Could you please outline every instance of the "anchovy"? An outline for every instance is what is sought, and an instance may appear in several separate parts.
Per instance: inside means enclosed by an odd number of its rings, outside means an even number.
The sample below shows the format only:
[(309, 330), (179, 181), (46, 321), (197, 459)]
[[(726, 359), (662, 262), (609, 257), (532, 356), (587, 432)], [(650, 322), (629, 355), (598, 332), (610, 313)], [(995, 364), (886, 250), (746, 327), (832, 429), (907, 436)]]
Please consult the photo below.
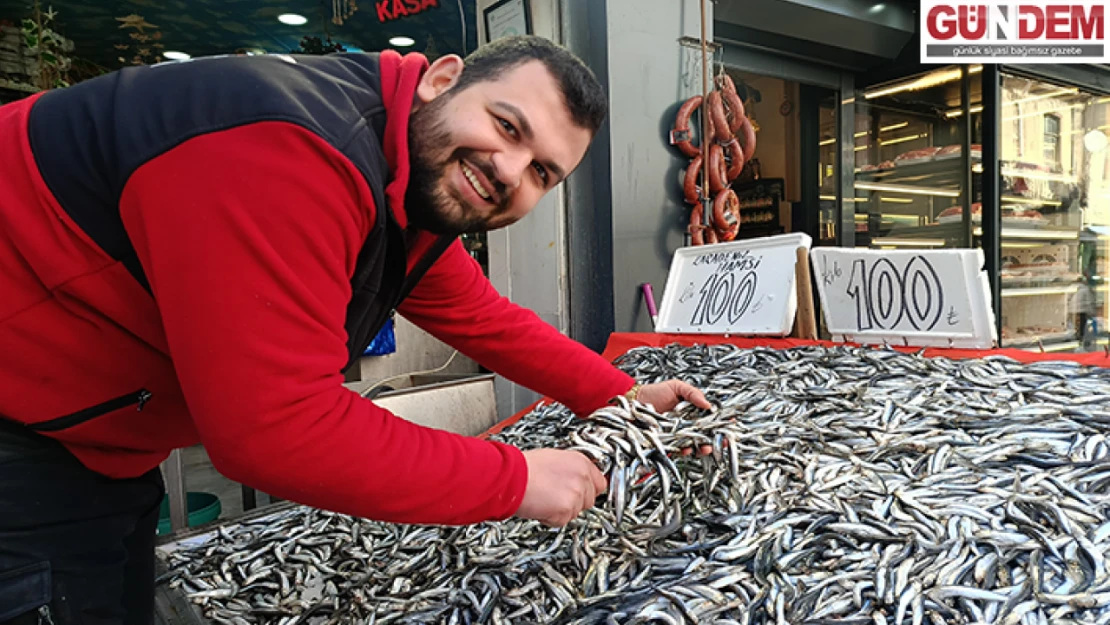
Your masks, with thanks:
[(555, 447), (581, 451), (607, 475), (610, 487), (594, 506), (560, 529), (517, 518), (462, 527), (403, 525), (375, 522), (302, 506), (257, 519), (227, 523), (203, 537), (163, 546), (159, 552), (171, 571), (161, 579), (191, 599), (212, 622), (246, 624), (341, 623), (759, 624), (1110, 623), (1110, 371), (1064, 362), (1023, 363), (999, 355), (960, 360), (884, 348), (813, 346), (785, 349), (671, 345), (630, 350), (614, 364), (645, 384), (678, 377), (702, 389), (715, 407), (704, 411), (684, 402), (668, 413), (623, 397), (582, 420), (558, 403), (542, 404), (491, 438), (524, 449)]

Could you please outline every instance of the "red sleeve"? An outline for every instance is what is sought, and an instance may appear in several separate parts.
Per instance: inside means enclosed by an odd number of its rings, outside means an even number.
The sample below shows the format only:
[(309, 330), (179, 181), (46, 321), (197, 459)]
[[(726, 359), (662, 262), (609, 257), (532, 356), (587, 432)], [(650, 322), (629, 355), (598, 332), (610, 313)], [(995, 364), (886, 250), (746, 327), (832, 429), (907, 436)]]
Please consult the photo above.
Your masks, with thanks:
[(352, 164), (320, 138), (299, 127), (281, 122), (266, 122), (198, 136), (141, 166), (129, 180), (121, 201), (122, 214), (149, 279), (162, 316), (169, 348), (191, 415), (216, 469), (231, 479), (299, 503), (363, 517), (405, 523), (463, 524), (510, 517), (519, 507), (528, 475), (521, 452), (511, 447), (422, 427), (406, 422), (342, 386), (341, 369), (347, 360), (345, 319), (350, 277), (374, 208), (369, 189)]
[(634, 380), (592, 351), (562, 334), (531, 311), (514, 304), (498, 293), (460, 242), (455, 241), (397, 310), (406, 318), (486, 367), (521, 385), (561, 402), (577, 414), (586, 415), (633, 386)]

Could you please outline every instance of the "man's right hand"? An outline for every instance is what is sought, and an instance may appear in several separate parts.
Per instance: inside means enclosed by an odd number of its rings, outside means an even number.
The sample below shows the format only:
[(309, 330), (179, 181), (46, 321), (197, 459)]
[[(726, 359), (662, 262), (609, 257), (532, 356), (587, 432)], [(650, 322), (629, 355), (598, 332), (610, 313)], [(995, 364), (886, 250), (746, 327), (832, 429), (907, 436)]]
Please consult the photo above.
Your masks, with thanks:
[(579, 452), (553, 449), (537, 449), (523, 452), (528, 470), (526, 490), (519, 508), (515, 516), (539, 521), (550, 527), (563, 527), (584, 510), (593, 507), (596, 497), (607, 489), (607, 482), (604, 476), (587, 456)]

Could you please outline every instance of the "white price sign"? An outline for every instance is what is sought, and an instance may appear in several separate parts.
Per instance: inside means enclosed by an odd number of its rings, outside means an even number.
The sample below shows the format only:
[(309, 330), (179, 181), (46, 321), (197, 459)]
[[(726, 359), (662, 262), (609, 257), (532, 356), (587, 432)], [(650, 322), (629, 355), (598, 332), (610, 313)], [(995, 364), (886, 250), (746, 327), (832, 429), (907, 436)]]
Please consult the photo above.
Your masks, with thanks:
[(834, 339), (869, 344), (885, 343), (901, 345), (977, 348), (992, 348), (997, 341), (981, 250), (877, 250), (818, 248), (811, 251), (813, 277), (817, 285), (826, 325)]
[(787, 335), (792, 330), (797, 303), (795, 270), (797, 249), (803, 247), (808, 250), (811, 244), (811, 238), (802, 232), (775, 236), (708, 245), (681, 248), (675, 252), (659, 312), (658, 332), (757, 335)]

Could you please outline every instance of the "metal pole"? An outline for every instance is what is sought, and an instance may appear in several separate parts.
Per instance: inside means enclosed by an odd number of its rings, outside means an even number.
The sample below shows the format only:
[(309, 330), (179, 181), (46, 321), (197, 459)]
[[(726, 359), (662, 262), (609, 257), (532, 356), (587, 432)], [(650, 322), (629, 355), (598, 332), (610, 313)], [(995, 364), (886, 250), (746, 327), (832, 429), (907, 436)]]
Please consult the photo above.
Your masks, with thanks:
[(961, 108), (962, 112), (961, 135), (961, 171), (960, 175), (961, 187), (960, 200), (963, 206), (962, 217), (962, 228), (961, 247), (972, 248), (974, 243), (973, 234), (973, 215), (971, 206), (973, 202), (973, 189), (971, 149), (971, 138), (972, 128), (970, 106), (970, 80), (969, 65), (961, 65)]
[(703, 206), (702, 225), (708, 227), (711, 221), (711, 205), (708, 179), (709, 161), (708, 156), (710, 141), (709, 119), (708, 110), (709, 76), (707, 42), (706, 0), (700, 0), (702, 75), (703, 98), (701, 108), (701, 149), (702, 163), (701, 175), (702, 181), (700, 199)]
[(1001, 280), (1001, 238), (1002, 224), (1000, 208), (1000, 122), (1001, 96), (1000, 73), (998, 65), (984, 63), (981, 77), (983, 113), (982, 134), (982, 219), (981, 223), (982, 233), (981, 244), (985, 257), (985, 268), (987, 272), (991, 291), (991, 303), (995, 316), (997, 337), (1001, 343), (1002, 313)]

